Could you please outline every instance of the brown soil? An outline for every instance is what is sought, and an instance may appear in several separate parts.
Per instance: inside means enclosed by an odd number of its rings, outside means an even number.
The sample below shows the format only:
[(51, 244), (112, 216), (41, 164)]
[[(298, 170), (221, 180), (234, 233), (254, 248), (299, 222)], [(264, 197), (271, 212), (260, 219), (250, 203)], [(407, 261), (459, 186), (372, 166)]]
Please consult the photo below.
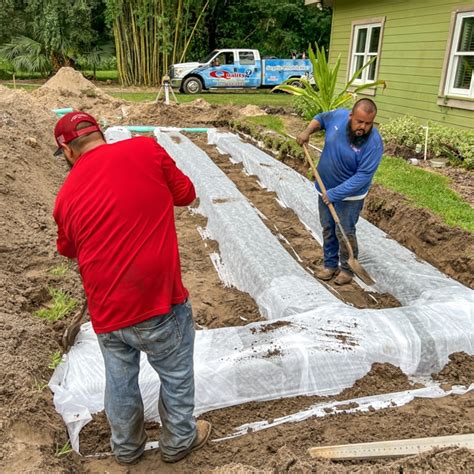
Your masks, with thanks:
[(379, 185), (373, 185), (367, 199), (363, 216), (403, 245), (413, 251), (417, 256), (433, 265), (447, 275), (457, 280), (470, 288), (474, 288), (474, 235), (461, 229), (450, 227), (443, 223), (440, 218), (425, 209), (415, 208), (410, 205), (406, 198), (395, 192), (383, 188)]
[(359, 398), (364, 396), (395, 392), (419, 388), (410, 383), (406, 375), (399, 368), (387, 363), (383, 364), (379, 363), (374, 363), (369, 371), (364, 377), (360, 379), (351, 387), (342, 391), (339, 397), (341, 399)]
[[(66, 267), (64, 276), (56, 275), (50, 271), (65, 261), (55, 253), (55, 226), (51, 216), (55, 195), (67, 172), (66, 164), (50, 156), (55, 147), (52, 135), (55, 119), (49, 109), (70, 106), (83, 109), (114, 124), (124, 123), (193, 126), (223, 123), (238, 113), (237, 109), (213, 106), (203, 103), (165, 107), (157, 104), (136, 105), (108, 97), (70, 71), (63, 71), (47, 86), (31, 94), (0, 87), (0, 296), (2, 303), (0, 314), (1, 381), (0, 386), (0, 470), (7, 473), (26, 472), (127, 472), (128, 468), (118, 466), (112, 458), (85, 458), (72, 453), (61, 455), (61, 448), (67, 444), (67, 434), (63, 421), (54, 409), (51, 393), (45, 385), (51, 375), (50, 363), (53, 353), (60, 350), (59, 339), (72, 314), (55, 324), (32, 314), (49, 302), (48, 287), (61, 288), (80, 302), (82, 293), (80, 280), (73, 264)], [(163, 465), (156, 451), (148, 451), (132, 472), (209, 472), (216, 467), (222, 472), (301, 472), (315, 470), (326, 472), (397, 472), (405, 471), (474, 472), (473, 454), (461, 449), (440, 450), (402, 460), (350, 463), (334, 463), (309, 458), (306, 451), (310, 446), (474, 432), (474, 401), (472, 392), (461, 397), (452, 396), (440, 399), (418, 399), (404, 407), (366, 413), (350, 414), (339, 413), (298, 423), (287, 424), (220, 443), (212, 443), (176, 465)], [(248, 296), (221, 284), (207, 255), (218, 248), (215, 242), (202, 240), (195, 226), (205, 226), (205, 218), (180, 208), (176, 213), (185, 282), (190, 289), (197, 322), (202, 326), (213, 327), (242, 324), (260, 319), (255, 306)], [(266, 420), (295, 412), (316, 402), (318, 398), (298, 397), (220, 410), (204, 415), (214, 423), (214, 439), (246, 421)], [(407, 381), (398, 369), (385, 365), (376, 367), (351, 389), (339, 395), (345, 398), (407, 388)], [(108, 451), (108, 428), (101, 414), (97, 420), (85, 428), (81, 440), (90, 453)], [(472, 380), (472, 358), (457, 355), (440, 377), (452, 384)], [(389, 223), (395, 238), (408, 241), (413, 230), (402, 217), (398, 227), (396, 219), (386, 219), (384, 203), (379, 216), (374, 208), (370, 218)], [(447, 259), (443, 242), (435, 239), (430, 243), (421, 239), (416, 251), (422, 253), (427, 245), (435, 265), (442, 269)], [(449, 237), (453, 261), (465, 251), (467, 240), (454, 232)], [(449, 270), (454, 278), (465, 279), (466, 270), (457, 263)], [(305, 250), (292, 243), (295, 249), (309, 259), (317, 259), (316, 249)], [(422, 214), (412, 211), (411, 222), (423, 223)], [(283, 229), (289, 216), (274, 215)], [(149, 426), (151, 440), (157, 438), (157, 426)], [(271, 193), (255, 190), (254, 195)]]
[(191, 213), (185, 208), (177, 208), (175, 210), (181, 262), (184, 283), (190, 292), (195, 322), (202, 328), (211, 328), (244, 325), (253, 322), (263, 320), (254, 301), (249, 295), (234, 288), (225, 287), (220, 280), (218, 275), (209, 256), (210, 252), (218, 252), (218, 246), (217, 242), (209, 240), (204, 241), (196, 230), (197, 227), (205, 228), (207, 219), (195, 213)]
[[(304, 451), (310, 446), (348, 443), (452, 434), (469, 432), (474, 423), (474, 398), (472, 394), (459, 398), (452, 397), (428, 402), (434, 404), (427, 408), (421, 399), (405, 407), (377, 412), (373, 410), (366, 414), (341, 414), (340, 410), (347, 410), (358, 407), (356, 402), (338, 406), (339, 412), (321, 419), (311, 419), (298, 423), (292, 423), (253, 433), (250, 429), (245, 437), (222, 442), (206, 448), (207, 454), (196, 453), (193, 457), (201, 457), (198, 464), (190, 458), (179, 464), (179, 472), (206, 471), (236, 459), (248, 465), (250, 456), (253, 460), (250, 464), (261, 469), (271, 469), (279, 450), (284, 449), (298, 462), (308, 463), (314, 467), (314, 463)], [(332, 400), (346, 400), (366, 396), (407, 390), (416, 388), (400, 369), (390, 364), (374, 363), (368, 374), (334, 398), (316, 397), (296, 397), (260, 403), (253, 402), (206, 413), (203, 417), (213, 424), (213, 439), (217, 439), (231, 434), (233, 428), (252, 422), (263, 421), (271, 422), (275, 419), (304, 410), (318, 403), (326, 403)], [(99, 414), (81, 433), (81, 448), (84, 455), (109, 452), (108, 440), (110, 433), (104, 414)], [(457, 427), (445, 428), (434, 412), (435, 407), (440, 408)], [(158, 454), (147, 453), (139, 466), (144, 472), (147, 465), (151, 468), (153, 463), (159, 463)], [(150, 440), (157, 441), (159, 434), (158, 424), (149, 423), (146, 430)], [(404, 425), (416, 412), (419, 425), (414, 435), (409, 434), (413, 428)], [(467, 415), (466, 421), (451, 408), (460, 400)], [(348, 472), (353, 468), (347, 464), (331, 464), (339, 472)], [(382, 468), (391, 463), (379, 461), (376, 466)], [(93, 471), (99, 461), (88, 461), (94, 468), (87, 466)], [(466, 371), (470, 368), (460, 362), (460, 368)], [(347, 426), (357, 428), (358, 433), (353, 433)], [(369, 469), (372, 463), (365, 462), (364, 467)], [(215, 450), (219, 454), (218, 459), (213, 459)], [(302, 440), (307, 440), (303, 447), (298, 445)], [(341, 443), (338, 440), (344, 430)], [(384, 436), (378, 438), (379, 430)], [(429, 424), (435, 420), (435, 427)], [(357, 468), (358, 464), (354, 463), (352, 467)], [(465, 463), (466, 452), (462, 458)]]
[[(451, 396), (441, 399), (417, 399), (408, 405), (364, 413), (337, 413), (296, 423), (289, 423), (261, 431), (249, 432), (241, 437), (208, 445), (174, 466), (163, 464), (157, 451), (147, 451), (139, 463), (133, 467), (133, 472), (146, 472), (153, 469), (162, 472), (209, 472), (214, 468), (220, 468), (220, 472), (229, 472), (230, 465), (237, 463), (244, 465), (249, 469), (265, 470), (272, 473), (289, 472), (309, 472), (315, 469), (325, 469), (321, 472), (399, 472), (402, 466), (425, 469), (431, 472), (460, 472), (470, 472), (474, 467), (474, 454), (466, 450), (435, 450), (429, 453), (398, 460), (332, 462), (309, 458), (307, 451), (309, 447), (364, 442), (470, 433), (474, 424), (474, 395), (470, 393), (462, 397)], [(257, 413), (250, 421), (265, 420), (272, 416), (272, 412), (266, 413), (262, 407), (246, 405), (222, 411), (209, 413), (203, 417), (213, 422), (213, 438), (230, 433), (232, 428), (240, 425), (243, 420), (248, 420), (251, 410)], [(87, 472), (104, 472), (111, 469), (119, 471), (111, 459), (97, 460), (82, 460), (82, 469)], [(296, 469), (296, 465), (305, 466), (300, 470)], [(295, 412), (290, 407), (287, 414)]]
[(473, 383), (474, 365), (474, 356), (467, 354), (463, 352), (451, 354), (449, 357), (449, 361), (441, 371), (437, 374), (433, 374), (433, 378), (441, 382), (453, 385), (461, 385), (468, 386)]

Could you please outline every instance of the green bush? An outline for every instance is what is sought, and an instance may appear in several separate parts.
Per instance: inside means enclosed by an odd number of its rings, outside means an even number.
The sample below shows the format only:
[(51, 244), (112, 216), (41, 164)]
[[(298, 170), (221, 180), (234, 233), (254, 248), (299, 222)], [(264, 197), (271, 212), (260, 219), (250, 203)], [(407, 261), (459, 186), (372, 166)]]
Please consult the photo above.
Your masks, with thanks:
[(306, 120), (311, 121), (318, 112), (315, 108), (308, 103), (303, 97), (296, 96), (293, 102), (293, 106), (297, 114)]
[[(429, 131), (428, 140), (428, 157), (443, 157), (449, 159), (450, 163), (454, 165), (460, 165), (469, 169), (474, 169), (474, 132), (467, 130), (447, 127), (434, 122), (428, 122)], [(406, 157), (414, 157), (417, 143), (424, 150), (425, 135), (425, 131), (421, 122), (413, 116), (404, 116), (392, 120), (381, 125), (379, 129), (384, 140), (387, 152)]]

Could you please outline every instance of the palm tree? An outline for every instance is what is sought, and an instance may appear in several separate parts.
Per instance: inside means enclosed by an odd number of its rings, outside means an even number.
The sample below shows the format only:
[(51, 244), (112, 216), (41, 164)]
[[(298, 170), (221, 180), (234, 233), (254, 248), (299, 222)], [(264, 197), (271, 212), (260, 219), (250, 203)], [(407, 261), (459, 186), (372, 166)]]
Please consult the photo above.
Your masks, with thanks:
[(5, 44), (0, 47), (0, 56), (4, 58), (11, 64), (14, 71), (37, 72), (44, 76), (50, 75), (52, 68), (52, 63), (51, 56), (46, 50), (45, 45), (35, 39), (19, 35), (12, 38), (10, 42)]
[(96, 73), (98, 68), (105, 67), (110, 63), (115, 60), (115, 51), (113, 42), (109, 42), (101, 45), (96, 45), (91, 48), (90, 49), (80, 53), (77, 58), (77, 63), (80, 67), (88, 69), (92, 69), (93, 73), (93, 79), (96, 80)]

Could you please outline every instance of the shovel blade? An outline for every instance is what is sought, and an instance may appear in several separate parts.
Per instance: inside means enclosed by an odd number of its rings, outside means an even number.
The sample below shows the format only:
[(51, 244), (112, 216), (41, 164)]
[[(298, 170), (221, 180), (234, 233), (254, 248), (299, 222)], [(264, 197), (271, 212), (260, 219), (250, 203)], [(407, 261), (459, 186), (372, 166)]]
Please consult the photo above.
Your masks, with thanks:
[(358, 261), (354, 258), (349, 258), (348, 263), (350, 267), (354, 273), (356, 275), (366, 284), (370, 286), (374, 285), (375, 284), (375, 280), (373, 280), (367, 272)]

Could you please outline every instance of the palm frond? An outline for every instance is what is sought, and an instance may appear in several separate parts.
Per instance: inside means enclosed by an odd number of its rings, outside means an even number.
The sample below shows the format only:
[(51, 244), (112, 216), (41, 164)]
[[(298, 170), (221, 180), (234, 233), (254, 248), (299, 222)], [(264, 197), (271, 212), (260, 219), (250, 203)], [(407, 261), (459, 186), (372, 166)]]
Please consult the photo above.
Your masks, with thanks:
[(308, 52), (308, 56), (312, 65), (312, 72), (313, 84), (306, 78), (299, 79), (302, 86), (301, 88), (290, 85), (294, 79), (286, 81), (282, 84), (274, 88), (274, 90), (280, 90), (295, 95), (305, 104), (306, 118), (311, 118), (319, 113), (328, 111), (345, 106), (354, 98), (356, 93), (366, 89), (381, 86), (386, 87), (385, 81), (380, 80), (365, 84), (353, 86), (354, 81), (359, 77), (363, 70), (370, 66), (376, 60), (373, 58), (356, 71), (353, 74), (348, 82), (344, 84), (340, 90), (337, 90), (337, 85), (338, 75), (341, 64), (341, 56), (337, 58), (335, 64), (331, 67), (328, 62), (325, 50), (316, 44), (314, 49), (310, 46)]

